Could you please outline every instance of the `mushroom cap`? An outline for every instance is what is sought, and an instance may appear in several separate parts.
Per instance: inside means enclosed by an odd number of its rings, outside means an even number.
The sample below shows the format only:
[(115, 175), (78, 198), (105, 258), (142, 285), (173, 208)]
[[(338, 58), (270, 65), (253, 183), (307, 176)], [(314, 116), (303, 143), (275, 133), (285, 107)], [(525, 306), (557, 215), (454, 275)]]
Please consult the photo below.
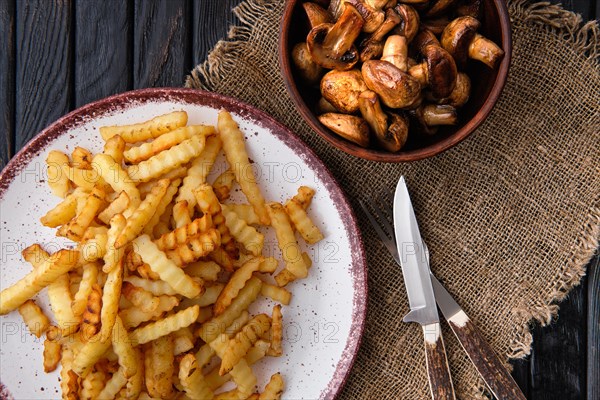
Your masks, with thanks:
[(323, 71), (322, 67), (314, 62), (308, 50), (308, 47), (304, 41), (295, 45), (292, 51), (292, 59), (299, 73), (304, 81), (309, 84), (314, 84), (318, 83)]
[(434, 2), (434, 3), (430, 8), (425, 14), (427, 17), (431, 17), (440, 15), (447, 11), (451, 6), (453, 6), (456, 1), (457, 0), (438, 0)]
[(461, 107), (469, 100), (471, 88), (471, 83), (470, 79), (467, 74), (463, 73), (459, 73), (457, 76), (455, 88), (450, 95), (445, 101), (448, 104), (454, 107)]
[(413, 40), (419, 31), (420, 19), (418, 12), (414, 8), (409, 5), (405, 4), (398, 4), (394, 9), (399, 16), (400, 16), (402, 21), (398, 25), (394, 30), (394, 33), (401, 35), (406, 37), (409, 43)]
[(318, 5), (314, 3), (310, 2), (306, 2), (302, 4), (308, 18), (311, 29), (320, 24), (325, 23), (330, 23), (332, 22), (330, 14), (325, 9)]
[(480, 26), (480, 22), (475, 18), (467, 16), (457, 18), (448, 24), (442, 33), (441, 42), (442, 47), (448, 51), (454, 58), (457, 65), (461, 68), (465, 66), (468, 58), (469, 46)]
[(366, 33), (371, 33), (376, 31), (381, 25), (385, 19), (385, 13), (381, 9), (377, 9), (372, 7), (364, 0), (345, 0), (346, 7), (349, 4), (353, 5), (360, 14), (364, 20), (364, 25), (361, 29)]
[(365, 120), (357, 116), (337, 113), (327, 113), (317, 116), (320, 122), (335, 133), (344, 138), (357, 144), (362, 147), (368, 147), (370, 138), (369, 137), (369, 127)]
[(346, 71), (338, 71), (334, 70), (330, 71), (323, 76), (320, 86), (322, 96), (334, 106), (339, 112), (352, 113), (358, 112), (359, 104), (358, 98), (363, 91), (367, 90), (367, 86), (363, 80), (361, 72), (357, 69)]
[(428, 45), (421, 49), (427, 63), (427, 70), (428, 84), (433, 96), (439, 99), (449, 96), (455, 87), (457, 75), (457, 68), (454, 59), (447, 51), (440, 47), (435, 45)]
[(388, 62), (379, 60), (371, 60), (363, 63), (362, 70), (362, 76), (365, 83), (368, 88), (378, 94), (385, 105), (391, 108), (407, 108), (412, 106), (419, 98), (421, 87), (420, 83), (415, 79)]
[(440, 46), (440, 43), (437, 38), (432, 32), (427, 29), (421, 29), (415, 37), (412, 43), (412, 49), (416, 50), (417, 52), (421, 53), (423, 48), (428, 45), (435, 45)]
[(402, 149), (407, 142), (409, 131), (409, 121), (407, 117), (397, 113), (389, 112), (388, 114), (390, 122), (386, 135), (385, 145), (381, 145), (388, 151), (396, 152)]

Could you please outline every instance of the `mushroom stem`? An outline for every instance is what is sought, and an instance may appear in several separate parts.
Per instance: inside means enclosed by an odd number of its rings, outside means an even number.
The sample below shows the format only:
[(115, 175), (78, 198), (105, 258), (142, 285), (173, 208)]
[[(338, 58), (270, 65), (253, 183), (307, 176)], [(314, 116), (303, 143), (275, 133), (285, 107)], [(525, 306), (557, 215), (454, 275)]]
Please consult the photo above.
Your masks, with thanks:
[(398, 35), (390, 35), (387, 39), (383, 48), (383, 51), (381, 59), (382, 61), (386, 61), (392, 64), (405, 73), (408, 69), (408, 42), (406, 37)]
[(339, 58), (352, 48), (354, 42), (359, 35), (361, 31), (364, 21), (357, 9), (351, 4), (347, 3), (340, 17), (327, 34), (323, 43), (323, 47), (332, 49), (332, 56), (335, 58)]
[(420, 82), (422, 86), (426, 86), (428, 81), (427, 70), (427, 65), (426, 61), (416, 65), (412, 67), (408, 70), (409, 75), (416, 79)]
[(346, 5), (351, 4), (356, 7), (357, 10), (360, 14), (364, 20), (364, 24), (362, 30), (366, 33), (371, 33), (377, 30), (381, 25), (384, 22), (385, 16), (384, 12), (380, 9), (373, 8), (364, 0), (345, 0)]
[(455, 125), (457, 122), (457, 115), (456, 110), (454, 107), (447, 105), (425, 105), (422, 110), (422, 115), (424, 123), (429, 126), (450, 125)]
[(469, 49), (468, 51), (469, 57), (481, 61), (491, 68), (495, 68), (498, 63), (502, 58), (505, 52), (493, 42), (488, 39), (477, 33), (469, 45)]
[(331, 18), (328, 12), (320, 6), (314, 3), (310, 2), (301, 3), (307, 15), (311, 29), (320, 24), (325, 23), (331, 23)]
[(368, 37), (361, 42), (360, 49), (361, 47), (360, 57), (362, 62), (372, 59), (380, 57), (383, 51), (383, 45), (382, 41), (387, 34), (400, 22), (400, 18), (396, 12), (392, 9), (388, 9), (386, 12), (386, 18), (379, 28)]
[(381, 140), (384, 139), (388, 128), (387, 116), (382, 109), (377, 94), (370, 90), (362, 92), (359, 98), (359, 106), (362, 117), (366, 120), (377, 139), (381, 144)]

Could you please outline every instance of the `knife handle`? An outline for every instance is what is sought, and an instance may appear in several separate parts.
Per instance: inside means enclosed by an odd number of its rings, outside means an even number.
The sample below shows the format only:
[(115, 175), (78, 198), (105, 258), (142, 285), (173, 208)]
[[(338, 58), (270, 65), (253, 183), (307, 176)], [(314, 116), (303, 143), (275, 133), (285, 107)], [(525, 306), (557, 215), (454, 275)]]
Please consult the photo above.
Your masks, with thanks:
[(461, 310), (450, 318), (447, 321), (467, 354), (495, 397), (500, 400), (527, 400), (512, 377), (504, 367), (491, 347), (483, 337), (477, 327), (472, 322), (466, 314)]
[(440, 322), (432, 324), (423, 325), (423, 330), (425, 342), (426, 362), (430, 388), (433, 400), (455, 400), (455, 395), (443, 340), (441, 333)]

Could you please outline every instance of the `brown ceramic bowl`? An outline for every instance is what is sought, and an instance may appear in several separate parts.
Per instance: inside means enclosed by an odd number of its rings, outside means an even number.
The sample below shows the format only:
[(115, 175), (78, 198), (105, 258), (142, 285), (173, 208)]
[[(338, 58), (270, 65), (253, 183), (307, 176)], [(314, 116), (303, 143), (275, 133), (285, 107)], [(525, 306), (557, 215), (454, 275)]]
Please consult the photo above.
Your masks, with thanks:
[(472, 80), (472, 92), (468, 103), (458, 110), (459, 116), (459, 124), (452, 127), (443, 127), (435, 136), (409, 135), (409, 140), (403, 149), (396, 153), (374, 148), (363, 148), (338, 136), (320, 123), (314, 110), (320, 95), (319, 88), (306, 85), (300, 79), (294, 68), (291, 58), (291, 51), (294, 45), (305, 40), (309, 30), (308, 22), (301, 4), (302, 0), (288, 0), (284, 10), (280, 29), (279, 52), (281, 72), (289, 93), (306, 122), (320, 135), (335, 147), (355, 156), (371, 160), (387, 162), (406, 162), (418, 160), (433, 156), (459, 143), (475, 130), (487, 117), (498, 99), (506, 81), (510, 64), (512, 47), (510, 22), (507, 8), (504, 0), (484, 0), (480, 33), (492, 40), (504, 50), (505, 56), (495, 71), (476, 61), (470, 61), (466, 72)]

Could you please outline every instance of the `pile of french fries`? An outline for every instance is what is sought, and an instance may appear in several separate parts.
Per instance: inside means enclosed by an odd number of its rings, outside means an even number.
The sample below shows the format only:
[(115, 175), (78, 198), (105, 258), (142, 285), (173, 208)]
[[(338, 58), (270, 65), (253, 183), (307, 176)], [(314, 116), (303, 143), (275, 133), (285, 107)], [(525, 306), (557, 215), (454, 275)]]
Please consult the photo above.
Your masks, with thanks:
[[(290, 304), (291, 294), (285, 287), (289, 282), (306, 277), (312, 261), (297, 243), (296, 232), (310, 245), (324, 237), (306, 213), (315, 191), (303, 186), (285, 204), (265, 202), (252, 171), (243, 134), (228, 112), (220, 111), (217, 129), (211, 126), (187, 125), (188, 115), (181, 111), (166, 114), (136, 125), (101, 127), (100, 133), (105, 142), (103, 152), (95, 155), (79, 146), (70, 155), (54, 150), (47, 155), (48, 181), (52, 193), (64, 199), (40, 219), (43, 226), (57, 228), (56, 235), (70, 239), (76, 246), (49, 254), (38, 243), (27, 247), (21, 255), (34, 268), (22, 279), (0, 293), (0, 316), (17, 309), (33, 335), (44, 336), (44, 371), (54, 371), (60, 362), (62, 399), (279, 399), (284, 389), (283, 377), (276, 372), (260, 393), (251, 365), (266, 356), (282, 356), (282, 305)], [(284, 263), (283, 269), (276, 258), (263, 255), (264, 235), (256, 227), (273, 226)], [(276, 301), (271, 314), (250, 315), (247, 308), (261, 295)], [(211, 185), (205, 182), (222, 148), (229, 166)], [(31, 298), (46, 287), (55, 324)], [(245, 204), (225, 203), (236, 181), (249, 202)], [(231, 380), (236, 388), (225, 392), (220, 388)], [(275, 275), (272, 284), (266, 274)]]

